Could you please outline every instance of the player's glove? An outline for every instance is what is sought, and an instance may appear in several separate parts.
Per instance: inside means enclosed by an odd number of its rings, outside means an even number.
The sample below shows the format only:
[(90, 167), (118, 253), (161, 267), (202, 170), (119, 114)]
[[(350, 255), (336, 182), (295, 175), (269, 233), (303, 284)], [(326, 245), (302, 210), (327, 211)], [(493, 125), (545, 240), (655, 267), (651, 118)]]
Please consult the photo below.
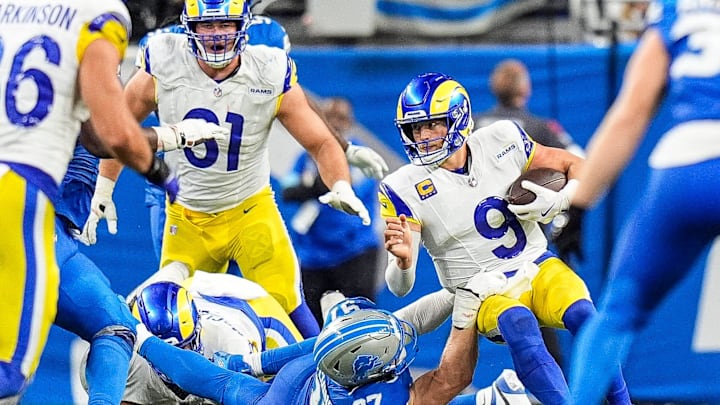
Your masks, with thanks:
[(174, 202), (179, 191), (179, 183), (177, 178), (161, 157), (154, 156), (153, 161), (149, 170), (144, 175), (148, 181), (164, 189), (171, 204)]
[(584, 259), (582, 248), (582, 224), (585, 210), (571, 205), (567, 212), (557, 216), (551, 223), (549, 231), (550, 240), (556, 248), (559, 255), (566, 263), (573, 254), (580, 260)]
[(370, 148), (362, 146), (353, 145), (352, 143), (348, 143), (348, 146), (345, 152), (348, 163), (360, 169), (366, 177), (374, 178), (379, 180), (382, 179), (389, 169), (384, 159), (376, 152)]
[(222, 351), (218, 351), (213, 354), (212, 361), (220, 367), (233, 371), (251, 375), (256, 377), (264, 375), (259, 362), (260, 357), (259, 354), (250, 354), (246, 356), (242, 355), (235, 355)]
[(531, 261), (527, 261), (522, 263), (522, 264), (515, 274), (509, 278), (506, 285), (499, 293), (501, 295), (512, 298), (519, 299), (522, 294), (532, 289), (532, 282), (540, 270), (538, 265)]
[(474, 326), (477, 321), (477, 314), (482, 302), (490, 296), (499, 293), (506, 288), (508, 281), (504, 273), (494, 271), (492, 272), (484, 272), (478, 273), (469, 280), (464, 287), (460, 287), (456, 288), (452, 317), (452, 323), (454, 327), (461, 329), (466, 329)]
[(85, 245), (89, 246), (97, 243), (97, 226), (99, 221), (104, 218), (107, 223), (107, 227), (110, 234), (117, 234), (117, 215), (116, 208), (112, 199), (115, 181), (102, 176), (98, 176), (96, 182), (95, 190), (90, 205), (90, 213), (81, 233), (75, 236), (76, 239)]
[(321, 195), (318, 199), (321, 203), (329, 205), (334, 208), (349, 214), (358, 216), (361, 218), (364, 225), (369, 225), (371, 221), (368, 210), (360, 199), (355, 194), (350, 184), (343, 180), (341, 180), (336, 182), (328, 193)]
[(229, 135), (229, 130), (216, 124), (207, 122), (202, 119), (186, 119), (173, 125), (157, 127), (153, 127), (157, 135), (158, 140), (157, 151), (169, 151), (184, 148), (192, 147), (213, 139), (226, 139)]
[(577, 188), (579, 182), (575, 179), (570, 179), (565, 186), (559, 191), (554, 191), (536, 184), (530, 181), (522, 181), (522, 187), (534, 193), (536, 196), (535, 200), (528, 204), (522, 205), (509, 204), (508, 209), (514, 213), (519, 219), (535, 221), (547, 224), (559, 213), (568, 209), (570, 205), (570, 200)]

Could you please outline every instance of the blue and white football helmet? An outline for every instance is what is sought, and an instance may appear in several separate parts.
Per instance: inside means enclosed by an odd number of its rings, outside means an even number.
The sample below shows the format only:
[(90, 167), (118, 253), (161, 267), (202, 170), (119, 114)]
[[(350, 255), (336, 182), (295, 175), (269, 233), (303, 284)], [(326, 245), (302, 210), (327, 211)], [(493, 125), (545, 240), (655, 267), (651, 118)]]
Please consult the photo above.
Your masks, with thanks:
[(418, 349), (416, 331), (412, 325), (399, 319), (388, 311), (376, 309), (359, 309), (337, 318), (324, 327), (318, 336), (314, 348), (314, 359), (321, 372), (340, 385), (349, 388), (380, 380), (388, 380), (403, 373), (415, 358)]
[(130, 304), (133, 315), (143, 323), (152, 334), (177, 347), (188, 349), (202, 353), (202, 347), (200, 338), (201, 328), (200, 315), (190, 294), (186, 289), (177, 284), (170, 282), (158, 282), (145, 287)]
[[(425, 73), (416, 77), (408, 84), (399, 97), (395, 124), (399, 130), (403, 146), (411, 162), (416, 165), (439, 165), (462, 146), (473, 129), (473, 124), (470, 99), (466, 90), (461, 84), (450, 77), (439, 73)], [(436, 150), (427, 150), (428, 144), (439, 139), (434, 139), (416, 142), (413, 135), (412, 125), (438, 119), (445, 119), (448, 131), (444, 138), (442, 147)]]
[(377, 307), (373, 301), (364, 297), (349, 297), (338, 302), (329, 309), (325, 321), (324, 326), (326, 326), (339, 317), (347, 315), (356, 310), (369, 309), (376, 309)]
[[(185, 32), (188, 37), (190, 48), (196, 57), (214, 68), (221, 68), (227, 66), (233, 58), (243, 51), (247, 43), (247, 30), (252, 18), (247, 0), (186, 0), (181, 17), (181, 22), (185, 28)], [(211, 34), (201, 35), (196, 32), (196, 25), (200, 22), (213, 22), (215, 21), (228, 21), (235, 22), (237, 26), (236, 32), (229, 34)]]

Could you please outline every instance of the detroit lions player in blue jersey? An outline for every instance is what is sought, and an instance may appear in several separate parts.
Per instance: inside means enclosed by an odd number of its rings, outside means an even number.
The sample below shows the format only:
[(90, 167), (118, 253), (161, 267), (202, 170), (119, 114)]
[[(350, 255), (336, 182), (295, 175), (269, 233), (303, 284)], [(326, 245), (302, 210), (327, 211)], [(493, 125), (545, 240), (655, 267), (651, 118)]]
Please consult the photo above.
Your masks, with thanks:
[(89, 388), (89, 404), (116, 404), (120, 402), (124, 389), (127, 371), (135, 339), (135, 326), (139, 323), (130, 313), (126, 304), (112, 291), (109, 281), (98, 267), (79, 250), (76, 239), (89, 213), (98, 170), (98, 158), (90, 154), (82, 145), (78, 144), (61, 184), (56, 206), (56, 257), (60, 272), (60, 284), (55, 324), (79, 336), (91, 344), (87, 362), (86, 377)]
[[(399, 317), (400, 310), (394, 314), (376, 308), (370, 300), (360, 297), (341, 300), (329, 309), (324, 328), (317, 337), (291, 346), (246, 356), (216, 353), (215, 362), (224, 368), (214, 365), (195, 353), (178, 349), (158, 339), (140, 335), (139, 353), (179, 386), (188, 391), (223, 404), (364, 404), (447, 403), (470, 382), (477, 357), (477, 334), (472, 327), (483, 299), (506, 285), (506, 279), (482, 274), (466, 285), (468, 294), (454, 296), (444, 291), (461, 311), (453, 311), (453, 329), (438, 368), (423, 375), (413, 382), (408, 367), (413, 360), (417, 349), (415, 327)], [(501, 376), (492, 386), (475, 396), (461, 396), (455, 404), (495, 404), (492, 392), (507, 394), (513, 398), (512, 404), (530, 404), (523, 386), (510, 371)], [(255, 375), (276, 375), (271, 383), (264, 383), (244, 373)], [(426, 305), (404, 313), (415, 311), (433, 312), (431, 308)]]
[(648, 26), (629, 62), (619, 95), (591, 140), (588, 156), (572, 203), (579, 207), (590, 207), (615, 180), (636, 151), (660, 101), (669, 107), (671, 126), (656, 145), (649, 158), (650, 169), (645, 191), (638, 193), (638, 206), (627, 221), (614, 248), (609, 271), (610, 277), (601, 297), (599, 311), (581, 332), (575, 346), (569, 382), (576, 404), (598, 405), (608, 384), (609, 371), (615, 363), (625, 360), (634, 337), (646, 324), (652, 313), (672, 288), (686, 276), (692, 264), (720, 233), (720, 141), (720, 60), (717, 56), (720, 45), (720, 3), (715, 1), (667, 0), (652, 3), (647, 14)]
[(61, 278), (57, 314), (55, 324), (77, 335), (91, 343), (86, 372), (89, 389), (89, 404), (117, 404), (121, 401), (135, 337), (135, 326), (139, 323), (131, 314), (126, 304), (111, 290), (109, 281), (95, 264), (79, 251), (74, 235), (78, 234), (90, 210), (90, 202), (95, 184), (98, 160), (81, 145), (77, 145), (73, 157), (61, 186), (59, 202), (56, 211), (56, 249)]

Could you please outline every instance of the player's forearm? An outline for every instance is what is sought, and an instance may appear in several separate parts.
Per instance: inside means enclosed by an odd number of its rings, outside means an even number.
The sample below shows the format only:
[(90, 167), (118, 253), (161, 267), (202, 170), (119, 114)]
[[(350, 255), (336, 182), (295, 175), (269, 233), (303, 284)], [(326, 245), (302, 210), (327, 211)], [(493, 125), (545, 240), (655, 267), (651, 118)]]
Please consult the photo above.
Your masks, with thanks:
[(436, 329), (448, 319), (452, 312), (454, 299), (454, 294), (444, 289), (442, 289), (422, 297), (410, 304), (394, 312), (397, 317), (413, 325), (419, 335), (431, 332)]
[(274, 375), (288, 362), (294, 359), (307, 354), (312, 353), (316, 339), (317, 338), (311, 338), (299, 343), (275, 349), (265, 351), (260, 353), (261, 363), (261, 367), (264, 374), (269, 375)]
[(579, 176), (579, 185), (572, 201), (573, 205), (583, 208), (591, 207), (606, 191), (615, 181), (634, 154), (641, 140), (647, 121), (633, 117), (627, 111), (623, 111), (622, 103), (613, 106), (593, 138), (588, 148), (588, 153)]
[(650, 29), (644, 33), (639, 44), (628, 63), (620, 93), (607, 115), (592, 138), (588, 147), (587, 158), (582, 170), (581, 183), (573, 200), (573, 205), (586, 208), (596, 202), (605, 191), (613, 183), (632, 157), (644, 136), (657, 107), (663, 96), (666, 83), (669, 63), (669, 57), (660, 33), (654, 29)]
[(102, 176), (114, 181), (117, 181), (124, 166), (122, 163), (115, 159), (104, 159), (100, 161), (98, 175)]
[(410, 267), (406, 269), (402, 269), (398, 266), (397, 261), (398, 260), (392, 253), (388, 253), (388, 263), (385, 272), (385, 280), (390, 291), (396, 296), (401, 297), (407, 295), (414, 285), (415, 279), (415, 268), (414, 263), (410, 265)]
[(474, 328), (462, 329), (452, 328), (448, 341), (442, 355), (438, 368), (423, 375), (416, 380), (413, 386), (413, 405), (425, 405), (446, 404), (456, 396), (471, 383), (478, 355), (477, 334)]
[(222, 394), (224, 390), (224, 385), (229, 378), (226, 374), (231, 374), (237, 378), (246, 378), (254, 380), (252, 376), (240, 374), (217, 366), (196, 352), (181, 349), (168, 344), (156, 337), (149, 337), (139, 348), (138, 353), (185, 391), (218, 402), (222, 401)]
[(310, 152), (317, 164), (319, 174), (324, 184), (331, 190), (336, 182), (342, 180), (352, 184), (350, 176), (349, 167), (346, 157), (339, 145), (333, 141), (329, 141), (323, 143), (320, 147), (315, 150)]
[(152, 152), (141, 135), (141, 128), (135, 121), (124, 103), (117, 100), (123, 100), (122, 88), (119, 81), (116, 77), (113, 63), (117, 58), (117, 51), (108, 41), (98, 40), (89, 45), (80, 66), (79, 73), (79, 79), (81, 95), (93, 117), (93, 125), (103, 145), (107, 147), (111, 154), (141, 173), (145, 173), (150, 169), (153, 159)]

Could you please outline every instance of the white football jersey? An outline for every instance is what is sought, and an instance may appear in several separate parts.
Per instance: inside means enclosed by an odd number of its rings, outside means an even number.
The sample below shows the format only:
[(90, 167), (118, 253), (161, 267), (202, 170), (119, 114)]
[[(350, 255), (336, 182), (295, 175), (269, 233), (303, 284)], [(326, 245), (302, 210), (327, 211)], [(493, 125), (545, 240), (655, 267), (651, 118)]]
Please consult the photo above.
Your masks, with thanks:
[[(261, 351), (264, 347), (265, 331), (259, 318), (245, 300), (267, 295), (256, 283), (235, 276), (222, 274), (234, 279), (231, 285), (235, 287), (232, 296), (217, 297), (203, 294), (208, 291), (213, 292), (213, 287), (208, 283), (195, 283), (202, 280), (194, 280), (186, 287), (191, 294), (200, 315), (202, 328), (201, 333), (202, 353), (206, 358), (211, 359), (216, 351), (222, 351), (235, 354), (247, 354)], [(183, 397), (166, 385), (145, 359), (133, 353), (123, 401), (140, 404), (213, 404), (213, 401), (190, 395)], [(222, 282), (223, 278), (216, 278), (215, 282)], [(204, 277), (205, 273), (199, 271), (196, 273)], [(211, 281), (213, 275), (209, 275)]]
[[(220, 351), (236, 354), (247, 354), (261, 351), (264, 338), (264, 332), (261, 325), (254, 312), (223, 304), (212, 297), (205, 298), (193, 293), (193, 298), (200, 315), (202, 328), (201, 335), (203, 355), (210, 360), (215, 352)], [(123, 397), (123, 401), (140, 404), (211, 404), (215, 402), (190, 395), (183, 398), (166, 385), (145, 359), (133, 353), (125, 392)]]
[(508, 208), (504, 197), (510, 185), (527, 168), (535, 150), (535, 142), (518, 126), (507, 119), (474, 131), (467, 139), (469, 153), (468, 174), (460, 174), (432, 166), (406, 165), (386, 177), (381, 184), (380, 199), (382, 217), (393, 217), (405, 214), (409, 221), (421, 224), (421, 241), (432, 258), (442, 286), (452, 290), (459, 285), (463, 285), (471, 276), (481, 271), (499, 271), (506, 272), (518, 269), (523, 261), (533, 261), (547, 251), (547, 240), (536, 222), (519, 220)]
[(51, 176), (58, 186), (63, 177), (73, 153), (81, 122), (90, 118), (87, 109), (81, 101), (76, 81), (80, 62), (88, 45), (97, 38), (105, 38), (114, 44), (122, 54), (127, 46), (130, 17), (124, 4), (119, 0), (77, 0), (69, 2), (65, 0), (35, 0), (9, 1), (1, 0), (0, 5), (0, 40), (2, 44), (0, 55), (0, 75), (5, 103), (0, 103), (0, 160), (32, 166)]
[(176, 200), (189, 209), (209, 213), (215, 213), (236, 207), (244, 200), (269, 184), (270, 168), (268, 149), (269, 132), (282, 95), (297, 81), (294, 63), (283, 50), (264, 46), (247, 46), (241, 56), (241, 64), (236, 74), (218, 83), (201, 70), (195, 57), (190, 51), (186, 36), (174, 34), (158, 34), (148, 40), (143, 68), (156, 78), (156, 85), (159, 117), (162, 123), (174, 123), (187, 118), (201, 118), (227, 127), (232, 131), (228, 140), (211, 141), (191, 149), (183, 149), (165, 153), (165, 159), (179, 176), (181, 190)]

